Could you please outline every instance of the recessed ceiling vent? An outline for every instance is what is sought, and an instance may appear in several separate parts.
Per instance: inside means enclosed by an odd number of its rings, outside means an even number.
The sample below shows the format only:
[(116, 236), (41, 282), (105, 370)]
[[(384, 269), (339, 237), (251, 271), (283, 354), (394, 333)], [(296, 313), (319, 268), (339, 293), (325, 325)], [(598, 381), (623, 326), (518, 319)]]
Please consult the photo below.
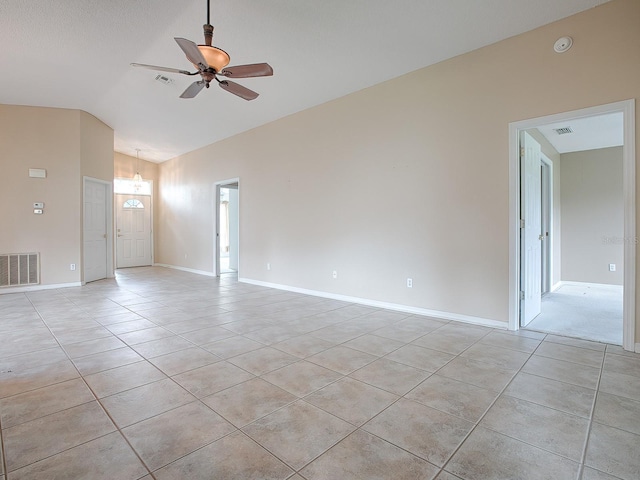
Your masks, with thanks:
[(564, 127), (560, 128), (557, 128), (553, 130), (559, 135), (561, 135), (573, 133), (573, 131), (571, 127)]
[(173, 83), (173, 80), (170, 78), (161, 74), (157, 75), (154, 79), (164, 84), (169, 85)]

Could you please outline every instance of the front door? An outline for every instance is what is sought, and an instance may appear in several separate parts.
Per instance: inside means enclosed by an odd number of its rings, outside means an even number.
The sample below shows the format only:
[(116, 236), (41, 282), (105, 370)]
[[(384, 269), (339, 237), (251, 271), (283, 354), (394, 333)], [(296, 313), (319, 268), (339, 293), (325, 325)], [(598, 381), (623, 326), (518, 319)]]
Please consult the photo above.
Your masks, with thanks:
[(116, 250), (117, 268), (148, 266), (152, 264), (151, 245), (151, 197), (142, 195), (116, 194)]
[(541, 146), (533, 137), (526, 132), (522, 132), (520, 140), (521, 152), (521, 180), (520, 184), (521, 194), (521, 280), (520, 284), (521, 296), (520, 322), (521, 326), (525, 326), (541, 312), (542, 256), (541, 187)]

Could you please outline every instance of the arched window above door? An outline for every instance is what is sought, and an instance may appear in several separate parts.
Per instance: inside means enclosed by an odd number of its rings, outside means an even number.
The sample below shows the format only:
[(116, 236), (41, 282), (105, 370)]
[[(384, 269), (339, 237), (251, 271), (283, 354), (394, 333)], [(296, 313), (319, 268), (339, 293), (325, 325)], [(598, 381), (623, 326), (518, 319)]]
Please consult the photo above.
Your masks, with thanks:
[(136, 199), (129, 199), (124, 202), (123, 207), (123, 208), (128, 209), (141, 209), (145, 208), (143, 203), (140, 201)]

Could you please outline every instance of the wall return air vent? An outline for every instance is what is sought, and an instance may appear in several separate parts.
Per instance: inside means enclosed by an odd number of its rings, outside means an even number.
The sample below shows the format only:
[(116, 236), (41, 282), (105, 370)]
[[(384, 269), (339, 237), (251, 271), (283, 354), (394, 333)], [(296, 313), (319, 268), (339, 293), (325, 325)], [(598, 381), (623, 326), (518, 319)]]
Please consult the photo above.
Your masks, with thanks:
[(0, 287), (10, 287), (40, 284), (39, 257), (39, 253), (24, 253), (22, 254), (0, 254)]
[(573, 133), (573, 131), (571, 127), (564, 127), (560, 128), (557, 128), (553, 130), (559, 135), (561, 135)]

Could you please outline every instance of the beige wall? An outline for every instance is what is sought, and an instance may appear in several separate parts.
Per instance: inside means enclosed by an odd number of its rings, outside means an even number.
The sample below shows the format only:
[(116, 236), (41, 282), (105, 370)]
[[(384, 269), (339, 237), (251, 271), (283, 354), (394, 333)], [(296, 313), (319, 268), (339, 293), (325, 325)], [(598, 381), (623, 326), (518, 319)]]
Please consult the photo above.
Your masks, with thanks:
[[(508, 123), (516, 121), (640, 96), (640, 28), (640, 1), (617, 0), (564, 20), (302, 112), (166, 162), (160, 166), (161, 244), (156, 256), (158, 262), (208, 271), (213, 271), (213, 183), (235, 177), (240, 177), (240, 276), (244, 278), (495, 320), (507, 324), (509, 311), (509, 196)], [(576, 40), (572, 49), (561, 56), (552, 51), (555, 40), (569, 34)], [(406, 277), (413, 277), (413, 289), (406, 288)], [(332, 269), (340, 272), (337, 281), (331, 278)]]
[[(112, 152), (113, 160), (114, 176), (117, 178), (132, 178), (138, 170), (144, 180), (152, 180), (154, 183), (154, 187), (157, 187), (159, 175), (159, 166), (158, 164), (141, 159), (137, 160), (135, 156), (131, 156), (118, 152)], [(135, 168), (137, 164), (139, 168)]]
[[(0, 231), (0, 253), (41, 252), (41, 284), (47, 285), (81, 282), (82, 260), (82, 175), (90, 175), (110, 182), (113, 176), (113, 166), (111, 154), (113, 150), (113, 131), (101, 122), (90, 115), (76, 110), (0, 105), (0, 217), (2, 224)], [(47, 178), (41, 179), (28, 177), (28, 168), (43, 168), (47, 170)], [(44, 215), (33, 215), (33, 202), (45, 202)], [(77, 265), (76, 271), (70, 271), (69, 266), (72, 262)]]
[[(623, 160), (621, 147), (570, 153), (561, 155), (562, 185), (562, 280), (619, 285), (623, 285), (623, 267), (624, 251), (622, 242), (624, 235)], [(609, 263), (617, 264), (616, 272), (609, 272)]]

